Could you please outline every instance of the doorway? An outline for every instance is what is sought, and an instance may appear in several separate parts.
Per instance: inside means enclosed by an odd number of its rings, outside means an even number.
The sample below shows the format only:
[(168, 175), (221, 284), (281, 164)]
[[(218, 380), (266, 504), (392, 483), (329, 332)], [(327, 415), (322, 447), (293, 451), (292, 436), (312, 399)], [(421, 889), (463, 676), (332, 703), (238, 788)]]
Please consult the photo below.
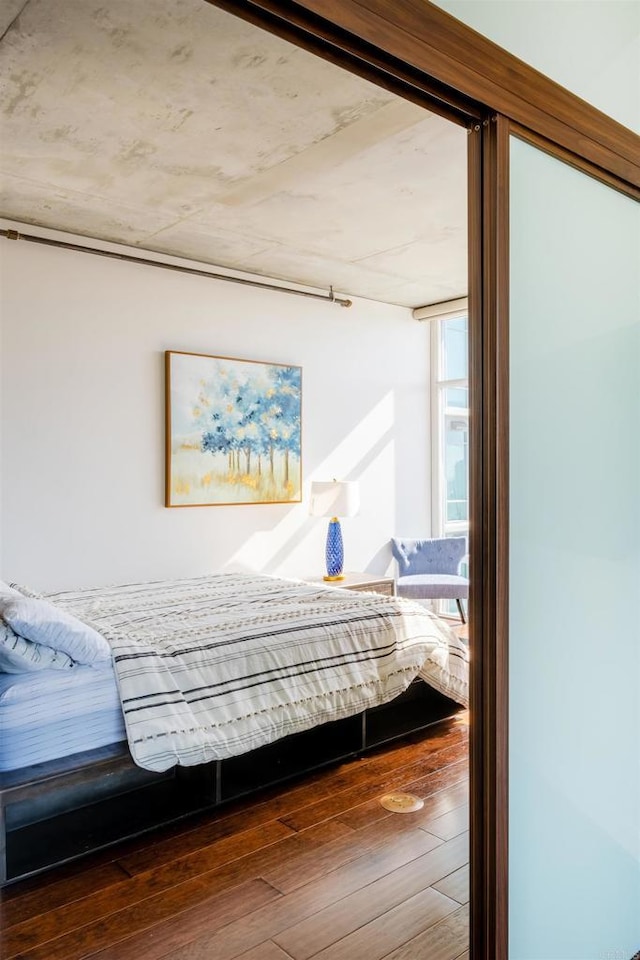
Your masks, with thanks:
[[(429, 479), (427, 474), (428, 458), (429, 451), (427, 431), (428, 423), (428, 365), (429, 329), (428, 325), (411, 316), (411, 307), (418, 306), (435, 299), (454, 297), (466, 292), (464, 280), (466, 272), (466, 219), (467, 221), (465, 195), (468, 133), (466, 127), (460, 121), (459, 116), (454, 124), (449, 118), (442, 116), (443, 108), (441, 104), (436, 103), (437, 111), (431, 112), (426, 111), (416, 103), (399, 99), (395, 93), (376, 86), (373, 90), (371, 103), (376, 107), (375, 113), (385, 112), (388, 125), (386, 132), (389, 140), (393, 145), (393, 151), (390, 157), (388, 147), (385, 151), (384, 142), (381, 147), (379, 130), (372, 130), (377, 142), (374, 146), (381, 149), (383, 155), (380, 162), (387, 170), (403, 171), (392, 195), (391, 213), (395, 218), (391, 217), (385, 221), (385, 229), (387, 236), (380, 249), (371, 249), (372, 235), (372, 226), (370, 221), (373, 211), (365, 204), (353, 205), (354, 213), (347, 206), (348, 201), (352, 203), (357, 190), (362, 184), (362, 173), (356, 176), (352, 176), (353, 186), (351, 194), (343, 197), (342, 221), (344, 225), (331, 233), (332, 220), (338, 220), (339, 214), (330, 213), (327, 217), (328, 201), (326, 194), (321, 194), (325, 207), (324, 213), (329, 222), (323, 225), (320, 239), (324, 239), (325, 231), (329, 240), (333, 241), (334, 247), (343, 242), (344, 236), (350, 229), (354, 243), (359, 243), (360, 247), (354, 252), (358, 255), (350, 257), (355, 263), (347, 265), (353, 268), (351, 278), (336, 279), (331, 275), (327, 278), (337, 285), (340, 291), (344, 286), (349, 292), (359, 293), (362, 298), (367, 291), (356, 287), (355, 274), (357, 266), (363, 271), (367, 265), (362, 262), (368, 259), (371, 264), (368, 271), (367, 282), (377, 281), (379, 290), (383, 282), (389, 283), (394, 281), (394, 289), (391, 296), (399, 301), (392, 304), (394, 315), (398, 323), (398, 334), (391, 330), (391, 321), (388, 315), (391, 308), (380, 306), (369, 308), (370, 322), (369, 330), (358, 316), (358, 305), (347, 307), (341, 305), (342, 296), (338, 299), (322, 303), (318, 308), (318, 315), (314, 318), (316, 327), (319, 331), (315, 343), (319, 345), (323, 338), (327, 339), (332, 346), (336, 344), (341, 348), (344, 355), (344, 365), (355, 365), (365, 356), (369, 363), (369, 355), (365, 349), (367, 339), (373, 340), (375, 331), (375, 335), (384, 346), (378, 349), (379, 356), (377, 363), (376, 372), (385, 367), (389, 368), (393, 366), (398, 368), (399, 373), (393, 390), (388, 391), (390, 397), (384, 396), (379, 398), (381, 403), (371, 406), (369, 394), (365, 392), (365, 388), (371, 388), (371, 384), (359, 382), (358, 391), (347, 398), (348, 402), (341, 405), (340, 416), (340, 424), (349, 428), (345, 430), (345, 447), (346, 453), (350, 453), (354, 447), (357, 451), (360, 440), (359, 434), (353, 435), (353, 428), (360, 425), (349, 422), (354, 415), (362, 413), (358, 408), (366, 402), (369, 406), (364, 411), (365, 416), (361, 416), (360, 420), (368, 422), (364, 425), (369, 429), (374, 428), (380, 432), (375, 438), (374, 442), (360, 452), (359, 458), (362, 463), (361, 469), (369, 473), (378, 469), (377, 464), (386, 462), (389, 458), (390, 450), (395, 454), (398, 465), (397, 469), (388, 472), (398, 474), (395, 478), (396, 485), (400, 490), (400, 483), (405, 484), (402, 489), (406, 489), (410, 480), (413, 485), (417, 495), (413, 499), (409, 496), (398, 497), (399, 504), (397, 509), (400, 514), (400, 508), (406, 512), (400, 528), (388, 527), (387, 536), (394, 532), (421, 535), (427, 532), (427, 523), (429, 503)], [(436, 196), (424, 198), (420, 195), (417, 188), (409, 193), (408, 177), (404, 173), (404, 163), (405, 157), (412, 161), (417, 167), (423, 183), (430, 190), (432, 186), (431, 181), (436, 184), (440, 197), (451, 194), (461, 213), (459, 220), (461, 226), (457, 233), (462, 240), (462, 255), (461, 259), (464, 270), (462, 283), (447, 289), (444, 284), (447, 271), (443, 266), (442, 260), (438, 261), (438, 254), (446, 247), (446, 243), (455, 233), (451, 223), (437, 221), (440, 214), (437, 201), (441, 198)], [(426, 271), (420, 266), (419, 274), (428, 272), (432, 276), (425, 278), (432, 282), (436, 282), (438, 286), (435, 292), (424, 291), (422, 287), (417, 291), (412, 291), (410, 300), (406, 303), (400, 303), (398, 298), (402, 295), (399, 288), (404, 286), (404, 278), (400, 270), (395, 271), (389, 267), (385, 261), (386, 252), (392, 252), (409, 245), (418, 250), (421, 260), (430, 264), (430, 270)], [(120, 161), (123, 165), (120, 171), (121, 177), (119, 182), (124, 187), (128, 177), (131, 182), (136, 182), (136, 175), (140, 173), (140, 166), (144, 167), (138, 191), (137, 203), (140, 209), (144, 192), (153, 183), (158, 171), (147, 158), (145, 165), (140, 163), (141, 156), (148, 158), (153, 155), (152, 144), (139, 135), (132, 149), (121, 151)], [(337, 132), (337, 136), (342, 135), (340, 142), (344, 157), (349, 149), (359, 156), (363, 147), (362, 142), (367, 134), (367, 103), (365, 99), (363, 114), (353, 123), (355, 110), (362, 110), (362, 103), (355, 104), (347, 98), (346, 103), (340, 103), (338, 113), (338, 124), (342, 127)], [(425, 240), (421, 248), (417, 242), (411, 244), (406, 243), (407, 236), (405, 232), (409, 228), (409, 240), (417, 241), (421, 218), (416, 218), (415, 211), (424, 207), (429, 207), (431, 212), (431, 218), (442, 235), (440, 244)], [(246, 182), (229, 189), (225, 196), (226, 208), (230, 219), (238, 219), (238, 215), (234, 211), (241, 207), (241, 199), (247, 200), (250, 189), (250, 185)], [(443, 164), (440, 173), (430, 166), (433, 158), (441, 147), (446, 144), (447, 136), (452, 132), (461, 148), (461, 152)], [(273, 356), (271, 352), (267, 355), (269, 331), (265, 332), (266, 324), (262, 324), (262, 331), (258, 331), (256, 322), (250, 336), (247, 334), (247, 342), (255, 348), (258, 343), (260, 349), (266, 356)], [(293, 214), (289, 214), (289, 231), (291, 235), (303, 229), (310, 230), (311, 217), (306, 215), (309, 206), (304, 205), (304, 215), (297, 214), (295, 205)], [(434, 890), (429, 893), (429, 898), (437, 905), (452, 908), (452, 913), (457, 913), (458, 902), (446, 892)], [(166, 278), (168, 273), (160, 279), (160, 271), (152, 271), (150, 279), (156, 296), (161, 299), (160, 290), (164, 295), (169, 296)], [(435, 843), (437, 847), (444, 846), (448, 842), (447, 838), (437, 837), (444, 842), (440, 844), (434, 838), (436, 834), (428, 836), (429, 831), (423, 831), (424, 837), (420, 835), (411, 839), (422, 844), (419, 848), (421, 853), (427, 853), (426, 846)], [(247, 71), (253, 70), (255, 75), (257, 58), (249, 43), (239, 59)], [(394, 341), (402, 340), (402, 333), (415, 349), (413, 357), (408, 354), (412, 351), (406, 350), (402, 365), (394, 352), (396, 346)], [(151, 231), (154, 235), (151, 245), (161, 249), (171, 231), (169, 228), (163, 229), (163, 224), (156, 222), (157, 229)], [(332, 398), (335, 390), (338, 361), (335, 356), (326, 356), (327, 365), (324, 370), (330, 370), (331, 378)], [(263, 244), (262, 249), (255, 249), (259, 245), (255, 242), (247, 257), (254, 257), (253, 263), (257, 266), (259, 260), (263, 265), (268, 256)], [(256, 184), (255, 178), (251, 187), (253, 191), (252, 198), (256, 203), (263, 201), (258, 197), (257, 186), (263, 191), (263, 200), (265, 191), (269, 186), (277, 193), (276, 184), (267, 184), (264, 176), (260, 184)], [(115, 317), (123, 315), (115, 304), (109, 299), (109, 311), (111, 315), (111, 321), (109, 325), (109, 337), (115, 337)], [(86, 272), (99, 269), (97, 264), (104, 265), (98, 259), (85, 257), (84, 260), (90, 262), (91, 266), (80, 265), (78, 272), (79, 278)], [(380, 495), (375, 497), (376, 501), (374, 505), (377, 513), (382, 514), (387, 507), (387, 499), (383, 491)], [(92, 164), (86, 156), (77, 169), (82, 177), (90, 177)], [(210, 556), (215, 550), (219, 549), (219, 545), (225, 538), (219, 537), (207, 540), (205, 548)], [(294, 555), (294, 549), (297, 545), (289, 540), (284, 542), (281, 546), (282, 554), (286, 553), (286, 559), (290, 560)], [(171, 117), (178, 130), (183, 130), (188, 121), (185, 117), (186, 111)], [(130, 349), (134, 348), (135, 330), (135, 324), (127, 324), (126, 337)], [(422, 124), (426, 125), (428, 136), (426, 143), (420, 143), (414, 135)], [(197, 256), (199, 238), (195, 230), (189, 237), (192, 255)], [(460, 174), (456, 187), (452, 192), (449, 187), (447, 177), (452, 177), (454, 173)], [(186, 229), (188, 216), (184, 216), (179, 226), (170, 228), (175, 232), (182, 230), (183, 237)], [(395, 424), (401, 420), (404, 424), (403, 437), (398, 434), (392, 434)], [(97, 561), (95, 557), (86, 552), (82, 554), (84, 566)], [(148, 221), (140, 216), (134, 226), (138, 229), (146, 228)], [(263, 230), (257, 228), (252, 231), (253, 237), (260, 241), (264, 240)], [(404, 851), (411, 856), (418, 847), (406, 842)], [(108, 62), (108, 69), (111, 74), (120, 74), (114, 68), (113, 53)], [(92, 343), (95, 347), (99, 332), (97, 323), (92, 332)], [(252, 96), (259, 97), (264, 91), (260, 89), (260, 85), (256, 84), (252, 90)], [(114, 203), (110, 203), (111, 212), (110, 229), (115, 230), (114, 222), (117, 219), (113, 215)], [(161, 309), (158, 305), (154, 311), (154, 324), (158, 325)], [(344, 830), (344, 826), (340, 824), (331, 824), (328, 832)], [(209, 182), (213, 175), (211, 169), (206, 169), (206, 187), (209, 187)], [(355, 127), (358, 133), (358, 142), (349, 141), (347, 134), (353, 136)], [(306, 167), (304, 184), (309, 183), (311, 179), (309, 166)], [(38, 558), (43, 570), (49, 558), (43, 555)], [(317, 372), (309, 386), (317, 388), (319, 378)], [(110, 24), (109, 36), (121, 37), (117, 29), (112, 29)], [(88, 233), (94, 233), (93, 223), (89, 224), (85, 220), (85, 227)], [(316, 122), (323, 119), (319, 109), (316, 116), (311, 117), (311, 121)], [(221, 231), (223, 224), (221, 214), (216, 219), (216, 225)], [(300, 128), (305, 118), (305, 111), (299, 110)], [(168, 197), (167, 206), (171, 205), (171, 190), (163, 191)], [(233, 248), (232, 256), (236, 263), (239, 258), (237, 249)], [(277, 836), (277, 831), (283, 832), (283, 825), (275, 825), (273, 829)], [(291, 172), (292, 160), (287, 177), (287, 182), (293, 181), (293, 176)], [(249, 127), (247, 123), (243, 129), (237, 130), (240, 138)], [(47, 205), (53, 206), (60, 200), (56, 197), (51, 199)], [(317, 443), (318, 429), (311, 437), (312, 443)], [(44, 498), (41, 495), (36, 509), (42, 510), (42, 502)], [(158, 218), (163, 210), (157, 209), (151, 213)], [(413, 279), (416, 286), (422, 280), (422, 276), (418, 276)], [(71, 223), (60, 220), (59, 225), (71, 227)], [(326, 147), (326, 141), (331, 138), (325, 137), (318, 142)], [(347, 80), (343, 79), (340, 84), (340, 88), (347, 87)], [(100, 151), (100, 160), (104, 160), (106, 156), (106, 151)], [(77, 260), (81, 258), (76, 250), (69, 257), (73, 256)], [(285, 246), (284, 241), (287, 237), (280, 237), (281, 249)], [(180, 327), (180, 336), (185, 335), (185, 325)], [(101, 93), (105, 92), (106, 87), (96, 84)], [(275, 327), (277, 321), (269, 319), (271, 328)], [(310, 198), (302, 196), (300, 200), (301, 205)], [(119, 388), (123, 389), (124, 376), (119, 381)], [(185, 346), (181, 343), (176, 344), (175, 340), (168, 346)], [(203, 6), (205, 12), (214, 13), (211, 8)], [(438, 882), (446, 877), (434, 877), (434, 883)], [(278, 557), (269, 556), (269, 563), (273, 562)], [(357, 83), (368, 84), (356, 76)], [(383, 297), (382, 293), (377, 293), (380, 298), (379, 304), (382, 304)], [(145, 342), (144, 349), (149, 356), (148, 344)], [(457, 848), (456, 856), (461, 856), (463, 851)], [(175, 254), (176, 248), (170, 248), (167, 252)], [(312, 281), (313, 277), (307, 274), (304, 279)], [(377, 209), (381, 209), (383, 205), (380, 201), (376, 205)], [(377, 116), (374, 126), (378, 127), (380, 121)], [(388, 420), (391, 412), (393, 419), (389, 426)], [(368, 832), (372, 835), (378, 833), (377, 829)], [(64, 255), (60, 252), (56, 252), (60, 260)], [(267, 135), (261, 127), (266, 144)], [(82, 5), (82, 13), (87, 9), (87, 5)], [(106, 193), (108, 184), (103, 184), (103, 189)], [(344, 370), (340, 370), (340, 375), (344, 380)], [(462, 951), (466, 945), (466, 941), (460, 945)], [(100, 19), (100, 24), (104, 28), (104, 19)], [(407, 202), (407, 197), (410, 201), (408, 206), (401, 206)], [(422, 779), (415, 770), (416, 779)], [(453, 889), (447, 887), (449, 893), (454, 893)], [(422, 924), (423, 918), (418, 916), (418, 921)], [(383, 330), (385, 334), (384, 342), (381, 337)], [(90, 158), (95, 162), (95, 152)], [(369, 290), (370, 296), (373, 300), (373, 291)], [(394, 414), (394, 404), (399, 413)], [(418, 877), (416, 882), (422, 882), (422, 877)], [(305, 151), (308, 159), (311, 151)], [(49, 301), (54, 302), (55, 298), (50, 296)], [(320, 307), (323, 312), (321, 318), (319, 314)], [(407, 455), (408, 448), (411, 448), (411, 454)], [(198, 537), (197, 543), (202, 542), (202, 538)], [(279, 148), (281, 144), (275, 144), (275, 149)], [(144, 281), (140, 277), (140, 288)], [(293, 320), (289, 315), (289, 319), (293, 327)], [(91, 521), (95, 515), (95, 510), (91, 515)], [(34, 13), (35, 7), (32, 7), (30, 12)], [(373, 367), (369, 366), (369, 376)], [(15, 542), (11, 548), (15, 552)], [(133, 862), (128, 865), (133, 870)], [(373, 197), (375, 188), (370, 191)], [(288, 257), (291, 250), (285, 251)], [(375, 556), (376, 563), (381, 561)], [(101, 17), (106, 15), (103, 9)], [(217, 304), (220, 311), (220, 299)], [(453, 743), (449, 743), (447, 747), (452, 747)], [(402, 522), (398, 516), (397, 523)], [(451, 760), (451, 752), (447, 755)], [(242, 240), (248, 240), (245, 235)], [(291, 303), (297, 303), (292, 298)], [(203, 335), (198, 331), (198, 337)], [(456, 860), (456, 870), (459, 862)], [(324, 61), (317, 62), (324, 65)], [(302, 313), (301, 306), (298, 313)], [(297, 321), (300, 325), (300, 316)], [(350, 546), (347, 542), (347, 551)], [(135, 349), (139, 350), (137, 343)], [(240, 96), (241, 92), (235, 91)], [(394, 231), (393, 238), (390, 234)], [(344, 98), (344, 90), (341, 93)], [(139, 127), (136, 133), (140, 133)], [(75, 295), (79, 295), (78, 289)], [(427, 375), (421, 375), (426, 371)], [(243, 519), (237, 521), (243, 523)], [(295, 572), (294, 566), (291, 572)], [(447, 829), (451, 829), (450, 823)], [(159, 327), (155, 326), (156, 332)], [(85, 193), (91, 192), (87, 189)], [(63, 268), (71, 270), (70, 267)], [(57, 340), (61, 339), (59, 334)], [(298, 210), (303, 208), (298, 206)], [(325, 421), (330, 419), (325, 417)]]

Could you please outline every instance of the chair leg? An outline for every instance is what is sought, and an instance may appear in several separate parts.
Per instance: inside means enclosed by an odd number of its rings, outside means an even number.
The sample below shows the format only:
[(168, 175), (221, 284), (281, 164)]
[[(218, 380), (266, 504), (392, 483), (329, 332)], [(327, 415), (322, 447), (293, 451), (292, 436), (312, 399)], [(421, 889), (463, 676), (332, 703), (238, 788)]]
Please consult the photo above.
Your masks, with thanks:
[(466, 621), (466, 620), (462, 604), (460, 599), (456, 597), (456, 602), (460, 615), (461, 620), (464, 625)]

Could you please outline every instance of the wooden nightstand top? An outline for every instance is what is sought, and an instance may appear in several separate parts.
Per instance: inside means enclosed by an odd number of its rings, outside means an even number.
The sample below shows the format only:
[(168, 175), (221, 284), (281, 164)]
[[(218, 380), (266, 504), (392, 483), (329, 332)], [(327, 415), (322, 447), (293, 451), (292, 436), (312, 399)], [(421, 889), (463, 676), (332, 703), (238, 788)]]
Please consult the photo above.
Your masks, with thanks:
[(321, 578), (313, 578), (311, 582), (318, 583), (333, 587), (358, 591), (366, 591), (395, 596), (395, 579), (391, 577), (365, 573), (355, 572), (345, 572), (342, 580), (326, 581)]

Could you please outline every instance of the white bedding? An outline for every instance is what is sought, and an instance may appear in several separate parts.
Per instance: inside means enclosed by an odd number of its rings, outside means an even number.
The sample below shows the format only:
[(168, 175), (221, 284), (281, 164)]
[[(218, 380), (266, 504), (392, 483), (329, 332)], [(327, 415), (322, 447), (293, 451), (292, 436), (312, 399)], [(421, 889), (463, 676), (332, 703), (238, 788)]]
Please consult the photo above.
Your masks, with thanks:
[(177, 763), (189, 765), (241, 754), (292, 733), (352, 714), (397, 697), (417, 675), (446, 695), (466, 706), (468, 699), (468, 651), (447, 625), (414, 601), (247, 574), (220, 574), (194, 579), (148, 583), (46, 595), (50, 601), (94, 626), (111, 644), (130, 749), (136, 764), (160, 772)]
[(36, 672), (0, 673), (0, 772), (22, 768), (123, 741), (126, 736), (118, 692), (111, 662), (107, 660), (98, 667), (79, 665), (70, 670), (44, 669)]

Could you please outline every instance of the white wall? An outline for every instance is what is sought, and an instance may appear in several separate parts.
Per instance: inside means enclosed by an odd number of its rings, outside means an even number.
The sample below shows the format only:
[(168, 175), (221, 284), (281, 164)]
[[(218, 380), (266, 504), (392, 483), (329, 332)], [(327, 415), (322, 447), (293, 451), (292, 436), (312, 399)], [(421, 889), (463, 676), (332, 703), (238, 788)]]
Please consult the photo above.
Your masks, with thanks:
[(635, 0), (510, 0), (432, 0), (435, 4), (624, 125), (640, 131), (640, 4)]
[[(361, 514), (343, 522), (345, 568), (380, 573), (391, 568), (387, 542), (394, 533), (429, 533), (429, 326), (412, 320), (410, 310), (358, 300), (350, 310), (316, 301), (3, 238), (1, 243), (2, 397), (2, 576), (43, 589), (145, 578), (197, 575), (229, 564), (293, 576), (322, 575), (326, 521), (307, 516), (310, 479), (359, 479), (361, 487)], [(296, 364), (303, 366), (303, 504), (263, 505), (169, 509), (164, 507), (164, 387), (163, 350), (172, 349)]]

